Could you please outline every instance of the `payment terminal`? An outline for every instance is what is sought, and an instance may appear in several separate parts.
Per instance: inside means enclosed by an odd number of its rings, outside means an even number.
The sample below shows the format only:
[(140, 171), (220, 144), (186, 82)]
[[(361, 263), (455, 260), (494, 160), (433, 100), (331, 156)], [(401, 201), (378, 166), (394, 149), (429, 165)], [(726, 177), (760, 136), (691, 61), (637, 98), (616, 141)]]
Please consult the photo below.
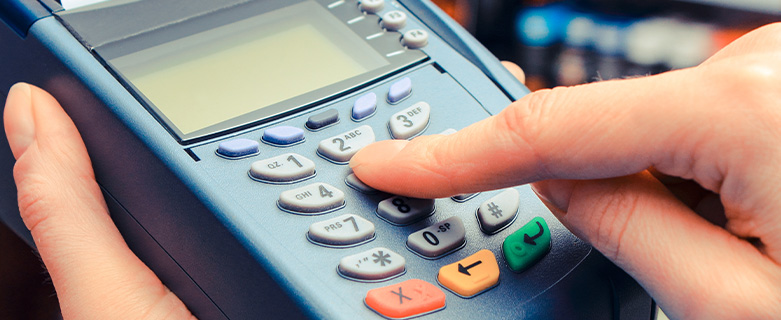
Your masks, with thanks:
[[(653, 319), (654, 302), (635, 281), (565, 229), (526, 186), (434, 199), (413, 199), (376, 191), (356, 178), (346, 164), (357, 151), (374, 141), (451, 133), (498, 112), (527, 92), (484, 47), (428, 0), (110, 0), (76, 8), (65, 8), (55, 0), (3, 0), (0, 4), (0, 93), (21, 80), (44, 88), (60, 101), (82, 134), (113, 219), (131, 248), (200, 319)], [(18, 215), (12, 172), (14, 159), (4, 138), (0, 154), (1, 219), (32, 245), (32, 241)]]

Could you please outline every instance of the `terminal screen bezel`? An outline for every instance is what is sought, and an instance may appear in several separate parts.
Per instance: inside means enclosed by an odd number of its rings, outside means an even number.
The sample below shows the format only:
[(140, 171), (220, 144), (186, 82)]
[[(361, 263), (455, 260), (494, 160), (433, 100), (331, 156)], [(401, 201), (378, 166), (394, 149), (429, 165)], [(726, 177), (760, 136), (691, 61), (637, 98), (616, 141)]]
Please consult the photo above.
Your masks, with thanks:
[[(405, 49), (399, 41), (401, 34), (385, 31), (377, 24), (375, 31), (383, 36), (366, 39), (367, 25), (348, 23), (358, 17), (363, 16), (368, 21), (377, 21), (376, 16), (372, 17), (362, 13), (356, 8), (347, 7), (340, 10), (332, 10), (323, 1), (299, 0), (273, 0), (271, 1), (255, 1), (217, 11), (198, 17), (146, 32), (100, 46), (93, 49), (119, 80), (181, 144), (186, 145), (241, 130), (290, 115), (357, 90), (366, 85), (373, 83), (428, 59), (427, 55), (419, 50)], [(255, 17), (304, 2), (312, 2), (323, 7), (335, 18), (355, 33), (346, 36), (358, 37), (389, 62), (383, 66), (268, 106), (261, 106), (253, 111), (191, 132), (184, 132), (151, 100), (133, 84), (132, 79), (124, 75), (121, 69), (112, 64), (113, 60), (123, 57), (179, 39)]]

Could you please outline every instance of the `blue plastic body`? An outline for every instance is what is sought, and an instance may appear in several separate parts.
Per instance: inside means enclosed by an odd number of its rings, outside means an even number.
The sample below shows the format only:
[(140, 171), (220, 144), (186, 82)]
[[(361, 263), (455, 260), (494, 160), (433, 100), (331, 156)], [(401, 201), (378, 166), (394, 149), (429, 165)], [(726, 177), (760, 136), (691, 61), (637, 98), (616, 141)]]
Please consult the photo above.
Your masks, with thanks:
[[(422, 221), (403, 227), (391, 226), (373, 214), (378, 202), (390, 196), (385, 194), (363, 195), (344, 184), (350, 169), (323, 159), (315, 153), (318, 141), (365, 124), (373, 128), (378, 140), (391, 138), (386, 126), (391, 114), (421, 100), (432, 105), (431, 122), (423, 134), (435, 134), (450, 128), (459, 129), (502, 110), (512, 101), (528, 93), (485, 48), (429, 1), (387, 1), (385, 10), (404, 10), (411, 17), (406, 28), (427, 29), (432, 37), (423, 49), (431, 60), (293, 115), (238, 132), (183, 147), (57, 18), (43, 15), (21, 21), (3, 20), (12, 27), (0, 27), (0, 70), (0, 97), (3, 101), (10, 85), (21, 80), (46, 89), (58, 99), (81, 132), (113, 218), (131, 248), (200, 319), (295, 319), (308, 317), (322, 319), (382, 319), (362, 303), (367, 290), (414, 278), (436, 284), (436, 270), (485, 248), (495, 252), (501, 269), (500, 285), (470, 300), (448, 293), (446, 309), (422, 317), (434, 319), (650, 319), (653, 315), (653, 302), (632, 279), (566, 230), (525, 186), (517, 187), (522, 195), (517, 221), (495, 235), (482, 234), (473, 214), (480, 203), (497, 193), (488, 191), (462, 203), (438, 198), (436, 213)], [(345, 208), (314, 218), (286, 213), (275, 206), (279, 193), (301, 185), (272, 185), (252, 180), (247, 174), (251, 162), (293, 151), (316, 162), (318, 175), (311, 180), (335, 186), (347, 194)], [(237, 160), (221, 158), (215, 152), (221, 142), (240, 137), (259, 141), (265, 129), (280, 126), (304, 128), (308, 117), (328, 109), (338, 109), (342, 121), (318, 131), (305, 131), (306, 141), (284, 148), (262, 144), (258, 155)], [(523, 273), (511, 273), (501, 257), (501, 241), (534, 217), (545, 218), (552, 236), (552, 249), (539, 263)], [(335, 269), (340, 258), (381, 245), (406, 257), (408, 270), (402, 277), (380, 283), (360, 283), (340, 277)], [(359, 214), (377, 226), (376, 239), (353, 248), (335, 249), (312, 244), (305, 238), (309, 224), (345, 213)], [(467, 230), (467, 243), (462, 249), (437, 260), (422, 259), (404, 247), (408, 234), (454, 215), (462, 216)], [(0, 219), (32, 245), (31, 239), (18, 214), (12, 174), (14, 159), (4, 138), (0, 141)], [(377, 111), (359, 122), (349, 118), (355, 99), (371, 92), (378, 96)], [(391, 83), (408, 76), (414, 86), (410, 97), (393, 106), (384, 101)], [(15, 5), (0, 8), (0, 16), (7, 18), (10, 8), (33, 6), (38, 2), (10, 0)]]

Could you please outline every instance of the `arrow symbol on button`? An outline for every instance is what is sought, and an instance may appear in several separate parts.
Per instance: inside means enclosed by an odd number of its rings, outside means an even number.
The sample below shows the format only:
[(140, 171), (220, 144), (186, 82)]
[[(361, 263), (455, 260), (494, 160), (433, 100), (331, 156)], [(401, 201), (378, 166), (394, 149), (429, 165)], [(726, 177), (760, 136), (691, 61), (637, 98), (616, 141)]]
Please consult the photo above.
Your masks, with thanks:
[(543, 227), (542, 226), (539, 221), (535, 221), (539, 228), (539, 232), (536, 235), (532, 236), (527, 235), (529, 234), (524, 234), (524, 242), (528, 244), (535, 245), (537, 245), (536, 244), (535, 240), (543, 235), (544, 231)]
[(461, 264), (459, 262), (458, 267), (458, 271), (468, 276), (472, 276), (471, 275), (468, 270), (482, 263), (482, 261), (478, 260), (476, 262), (465, 267)]

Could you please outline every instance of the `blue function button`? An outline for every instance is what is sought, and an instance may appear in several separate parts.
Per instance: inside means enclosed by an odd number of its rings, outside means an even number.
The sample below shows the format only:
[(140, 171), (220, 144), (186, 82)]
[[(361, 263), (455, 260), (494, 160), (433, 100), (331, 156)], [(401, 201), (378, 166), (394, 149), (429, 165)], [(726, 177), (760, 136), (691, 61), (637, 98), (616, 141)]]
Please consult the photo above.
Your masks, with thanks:
[(300, 128), (289, 126), (279, 126), (265, 130), (262, 137), (263, 141), (273, 145), (284, 146), (290, 145), (304, 140), (304, 130)]
[(240, 138), (221, 142), (218, 147), (217, 154), (228, 158), (236, 158), (243, 157), (251, 155), (258, 153), (259, 149), (259, 143), (256, 141), (248, 139)]
[(337, 123), (339, 120), (339, 112), (335, 109), (330, 109), (308, 117), (306, 124), (307, 128), (314, 130), (318, 130), (333, 124)]
[(391, 103), (397, 103), (409, 96), (411, 93), (412, 87), (412, 83), (410, 77), (405, 77), (391, 84), (388, 94), (388, 101)]
[(377, 98), (376, 93), (370, 92), (363, 95), (357, 99), (354, 103), (352, 111), (352, 118), (355, 120), (361, 120), (366, 118), (370, 116), (375, 113), (377, 106)]

